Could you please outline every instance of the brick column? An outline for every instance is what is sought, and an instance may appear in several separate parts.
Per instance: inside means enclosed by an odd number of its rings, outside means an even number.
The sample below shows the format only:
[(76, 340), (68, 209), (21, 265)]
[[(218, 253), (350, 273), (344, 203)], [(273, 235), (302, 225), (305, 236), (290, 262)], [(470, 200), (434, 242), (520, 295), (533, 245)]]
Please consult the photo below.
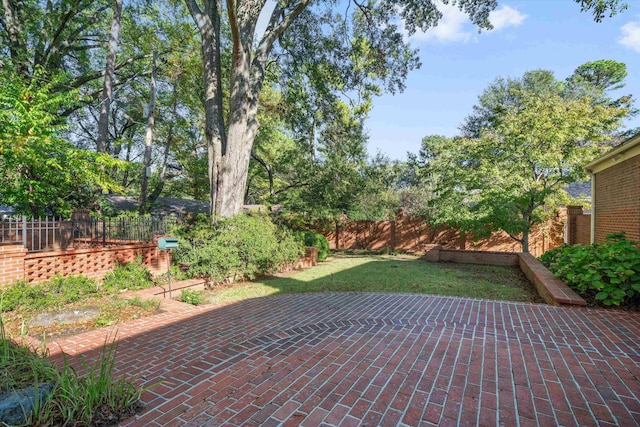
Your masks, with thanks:
[(24, 280), (24, 261), (28, 250), (21, 244), (17, 244), (12, 243), (8, 244), (0, 244), (0, 284), (9, 284), (17, 281)]
[(578, 235), (577, 224), (577, 216), (583, 215), (583, 210), (582, 206), (567, 206), (568, 228), (567, 227), (568, 237), (564, 240), (570, 245), (574, 245), (578, 242), (577, 233)]
[(439, 262), (440, 260), (440, 251), (442, 248), (442, 246), (438, 244), (426, 244), (425, 246), (424, 244), (424, 249), (425, 253), (423, 258), (427, 261), (434, 262)]

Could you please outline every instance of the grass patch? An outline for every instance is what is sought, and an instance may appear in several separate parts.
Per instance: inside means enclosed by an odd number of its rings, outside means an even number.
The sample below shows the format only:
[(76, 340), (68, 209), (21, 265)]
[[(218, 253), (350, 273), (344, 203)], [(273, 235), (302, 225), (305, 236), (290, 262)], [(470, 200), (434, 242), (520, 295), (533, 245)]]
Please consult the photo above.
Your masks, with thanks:
[(409, 255), (354, 256), (338, 255), (328, 262), (288, 277), (280, 277), (267, 280), (241, 283), (209, 291), (206, 300), (210, 303), (220, 303), (278, 294), (286, 294), (310, 292), (382, 292), (427, 294), (528, 302), (542, 302), (535, 291), (519, 269), (512, 267), (443, 263), (430, 263)]

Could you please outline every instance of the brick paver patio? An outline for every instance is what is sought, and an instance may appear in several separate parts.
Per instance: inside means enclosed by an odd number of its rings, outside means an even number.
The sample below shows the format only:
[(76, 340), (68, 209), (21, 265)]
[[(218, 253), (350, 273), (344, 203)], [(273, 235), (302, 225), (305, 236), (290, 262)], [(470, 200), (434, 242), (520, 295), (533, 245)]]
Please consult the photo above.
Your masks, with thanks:
[[(220, 307), (185, 308), (120, 326), (117, 371), (136, 375), (146, 385), (162, 380), (162, 384), (142, 395), (148, 406), (145, 412), (123, 424), (132, 426), (233, 425), (375, 426), (462, 425), (603, 425), (640, 425), (640, 313), (401, 294), (320, 294), (288, 295), (252, 300)], [(50, 346), (74, 354), (94, 355), (96, 346), (104, 343), (105, 329), (78, 335)]]

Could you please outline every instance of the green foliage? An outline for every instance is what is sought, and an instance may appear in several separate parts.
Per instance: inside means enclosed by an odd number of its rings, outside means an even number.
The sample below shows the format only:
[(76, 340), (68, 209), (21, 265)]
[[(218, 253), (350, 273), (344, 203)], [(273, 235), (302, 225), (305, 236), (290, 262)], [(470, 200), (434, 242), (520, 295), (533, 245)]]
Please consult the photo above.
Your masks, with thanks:
[(3, 310), (10, 311), (14, 310), (20, 307), (29, 310), (36, 310), (53, 308), (62, 305), (79, 301), (88, 297), (98, 295), (98, 286), (94, 281), (83, 276), (70, 276), (64, 277), (57, 275), (47, 282), (31, 285), (23, 281), (15, 283), (4, 289), (2, 296), (2, 304)]
[(36, 71), (35, 76), (24, 80), (15, 76), (9, 69), (0, 72), (0, 194), (5, 205), (13, 206), (16, 212), (35, 216), (47, 214), (66, 215), (74, 208), (84, 208), (95, 200), (95, 187), (116, 191), (120, 189), (104, 173), (104, 167), (124, 166), (107, 155), (101, 155), (74, 148), (72, 143), (60, 138), (60, 134), (65, 126), (59, 114), (65, 108), (76, 102), (77, 93), (73, 91), (53, 91), (55, 81), (45, 82), (39, 78), (43, 73), (40, 69)]
[(199, 305), (203, 303), (204, 299), (202, 291), (195, 291), (193, 290), (185, 289), (181, 291), (180, 300), (185, 303), (193, 305)]
[(582, 12), (592, 11), (595, 22), (601, 22), (608, 12), (610, 18), (611, 17), (627, 9), (629, 4), (620, 0), (574, 0), (580, 4)]
[(32, 310), (45, 310), (80, 301), (91, 297), (117, 293), (122, 290), (134, 290), (147, 288), (154, 285), (150, 272), (139, 260), (118, 267), (105, 276), (103, 286), (93, 280), (83, 276), (64, 276), (57, 275), (47, 282), (32, 284), (23, 281), (15, 283), (5, 288), (2, 293), (2, 309), (8, 311), (12, 311), (17, 309)]
[(632, 306), (636, 307), (640, 305), (640, 249), (637, 242), (626, 240), (623, 233), (609, 235), (604, 243), (587, 245), (565, 246), (548, 251), (540, 257), (540, 261), (546, 266), (558, 277), (564, 281), (572, 288), (582, 295), (592, 298), (598, 303), (608, 306), (614, 305)]
[(107, 291), (136, 290), (148, 288), (155, 285), (150, 271), (142, 262), (140, 255), (135, 261), (119, 265), (105, 276), (103, 280), (103, 286)]
[(253, 214), (249, 215), (237, 215), (233, 218), (220, 220), (212, 228), (209, 218), (204, 215), (196, 216), (184, 227), (176, 232), (180, 240), (180, 248), (174, 251), (174, 262), (189, 264), (188, 274), (192, 277), (208, 277), (215, 282), (221, 282), (230, 279), (252, 278), (277, 271), (282, 265), (294, 262), (303, 252), (302, 242), (289, 230), (276, 226), (265, 214)]
[(84, 375), (79, 375), (65, 358), (63, 366), (59, 369), (52, 365), (47, 358), (46, 348), (34, 349), (24, 344), (18, 344), (8, 339), (5, 333), (4, 326), (0, 319), (0, 370), (3, 374), (0, 389), (1, 393), (30, 386), (37, 387), (42, 384), (55, 384), (52, 393), (36, 402), (29, 425), (104, 425), (113, 423), (130, 415), (142, 407), (139, 401), (142, 391), (127, 376), (114, 379), (113, 371), (116, 355), (116, 345), (106, 340), (100, 355), (92, 365), (84, 365)]
[(318, 261), (325, 261), (329, 253), (329, 243), (325, 236), (321, 234), (310, 231), (306, 231), (304, 234), (304, 245), (309, 246), (315, 247), (319, 249), (318, 254)]
[(521, 243), (524, 252), (528, 250), (528, 234), (534, 225), (540, 223), (553, 213), (554, 204), (563, 186), (585, 179), (584, 165), (605, 151), (609, 135), (619, 127), (628, 110), (608, 104), (596, 103), (589, 97), (578, 97), (564, 92), (562, 83), (555, 81), (551, 72), (539, 70), (527, 73), (521, 80), (497, 80), (483, 95), (475, 114), (468, 119), (464, 129), (469, 137), (456, 139), (447, 143), (443, 138), (424, 138), (421, 153), (424, 165), (421, 176), (424, 182), (434, 187), (433, 207), (430, 218), (433, 224), (449, 224), (473, 233), (477, 237), (486, 236), (493, 231), (502, 230)]

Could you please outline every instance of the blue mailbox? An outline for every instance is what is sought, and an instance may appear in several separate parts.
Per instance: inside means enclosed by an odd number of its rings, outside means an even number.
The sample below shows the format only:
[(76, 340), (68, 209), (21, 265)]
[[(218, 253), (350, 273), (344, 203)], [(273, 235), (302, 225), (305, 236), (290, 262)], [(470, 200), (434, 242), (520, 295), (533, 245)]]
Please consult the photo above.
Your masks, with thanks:
[(158, 248), (162, 250), (164, 250), (177, 249), (179, 246), (178, 239), (173, 237), (162, 237), (158, 239)]

